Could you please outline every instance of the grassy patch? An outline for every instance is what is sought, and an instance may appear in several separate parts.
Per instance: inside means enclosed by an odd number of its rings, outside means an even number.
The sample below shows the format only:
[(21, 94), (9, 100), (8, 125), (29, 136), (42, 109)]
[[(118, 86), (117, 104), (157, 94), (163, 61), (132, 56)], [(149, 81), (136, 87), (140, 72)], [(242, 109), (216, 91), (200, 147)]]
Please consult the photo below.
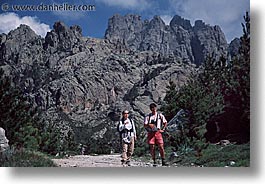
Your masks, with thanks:
[(3, 160), (1, 160), (0, 165), (0, 167), (54, 167), (56, 166), (50, 158), (42, 153), (33, 151), (20, 151), (22, 152), (17, 152), (15, 153), (7, 159)]
[(171, 159), (171, 164), (175, 166), (193, 166), (214, 167), (249, 167), (250, 165), (250, 145), (248, 142), (247, 144), (237, 145), (230, 144), (226, 146), (215, 145), (211, 144), (205, 149), (202, 151), (202, 155), (198, 157), (193, 150), (189, 152), (184, 154), (180, 153), (177, 154), (180, 155), (172, 160)]

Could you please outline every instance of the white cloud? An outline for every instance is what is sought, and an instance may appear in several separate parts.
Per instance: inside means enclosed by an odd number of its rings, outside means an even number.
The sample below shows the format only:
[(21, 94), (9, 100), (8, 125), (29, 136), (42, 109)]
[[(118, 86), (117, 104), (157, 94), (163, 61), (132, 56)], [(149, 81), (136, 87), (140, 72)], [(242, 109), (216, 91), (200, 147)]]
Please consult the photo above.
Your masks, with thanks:
[(149, 8), (151, 4), (151, 1), (145, 0), (99, 0), (96, 2), (101, 2), (109, 6), (114, 6), (126, 9), (137, 10), (143, 11), (145, 9)]
[(170, 0), (170, 7), (172, 7), (171, 11), (187, 19), (191, 20), (191, 24), (196, 20), (200, 19), (209, 24), (214, 25), (220, 25), (226, 36), (229, 42), (236, 36), (240, 36), (242, 32), (241, 26), (241, 22), (243, 22), (243, 16), (247, 10), (249, 11), (250, 2), (248, 0), (244, 1), (240, 0), (199, 0), (201, 1), (195, 0)]
[(37, 34), (43, 36), (41, 37), (45, 37), (46, 33), (51, 30), (49, 26), (49, 25), (42, 23), (35, 17), (28, 16), (20, 17), (17, 14), (13, 13), (3, 13), (5, 14), (0, 14), (0, 25), (1, 25), (0, 29), (0, 33), (7, 33), (12, 30), (17, 28), (18, 27), (22, 24), (24, 24), (30, 26), (33, 31)]
[(197, 19), (202, 19), (206, 21), (211, 23), (220, 22), (229, 22), (237, 20), (240, 17), (242, 13), (244, 14), (245, 9), (244, 9), (249, 2), (248, 1), (236, 0), (230, 1), (232, 0), (199, 0), (201, 1), (195, 0), (187, 0), (183, 1), (175, 0), (171, 0), (171, 4), (175, 6), (176, 5), (182, 10), (182, 14), (186, 15), (188, 19), (189, 18), (194, 20)]

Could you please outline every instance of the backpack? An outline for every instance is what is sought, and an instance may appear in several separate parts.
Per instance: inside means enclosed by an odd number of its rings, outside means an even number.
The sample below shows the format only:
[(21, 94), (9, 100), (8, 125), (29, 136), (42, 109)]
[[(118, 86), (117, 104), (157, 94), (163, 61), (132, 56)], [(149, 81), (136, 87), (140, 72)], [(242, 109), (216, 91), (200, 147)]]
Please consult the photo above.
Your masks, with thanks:
[[(130, 130), (124, 129), (121, 131), (119, 129), (120, 122), (118, 123), (117, 128), (117, 132), (119, 132), (120, 144), (121, 145), (122, 145), (122, 141), (124, 141), (126, 143), (130, 143), (130, 139), (127, 140), (126, 138), (124, 139), (122, 138), (122, 134), (126, 132), (130, 132), (130, 136), (132, 131), (133, 133), (134, 127), (135, 129), (133, 121), (129, 118), (128, 118), (131, 124), (132, 124), (132, 128)], [(122, 124), (124, 124), (124, 120), (122, 117)]]
[[(153, 124), (156, 126), (153, 128), (147, 127), (144, 129), (148, 132), (157, 132), (158, 131), (157, 127), (157, 123), (159, 118), (161, 119), (161, 123), (163, 123), (161, 118), (160, 113), (157, 113), (157, 117), (155, 122), (153, 123), (152, 121), (152, 125)], [(150, 121), (151, 117), (151, 113), (150, 112), (149, 117), (148, 124), (150, 124), (151, 122)], [(161, 125), (162, 127), (162, 124)]]
[[(133, 132), (134, 126), (134, 125), (133, 121), (129, 118), (128, 118), (131, 124), (132, 124), (132, 128), (130, 130), (124, 129), (121, 131), (119, 129), (120, 122), (118, 123), (116, 128), (117, 130), (117, 132), (119, 132), (121, 138), (122, 134), (123, 133), (127, 131), (129, 132)], [(121, 122), (122, 120), (122, 124), (124, 124), (124, 119), (122, 118)]]

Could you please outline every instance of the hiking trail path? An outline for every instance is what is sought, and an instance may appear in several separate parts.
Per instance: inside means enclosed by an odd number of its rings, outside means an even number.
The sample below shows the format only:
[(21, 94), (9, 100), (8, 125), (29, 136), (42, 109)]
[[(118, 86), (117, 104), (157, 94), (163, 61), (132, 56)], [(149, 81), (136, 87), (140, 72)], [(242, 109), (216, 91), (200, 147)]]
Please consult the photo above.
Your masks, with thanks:
[[(119, 154), (113, 154), (109, 155), (81, 155), (71, 156), (67, 158), (56, 159), (52, 159), (55, 164), (59, 167), (128, 167), (127, 165), (122, 165), (121, 162), (121, 155)], [(153, 167), (151, 163), (132, 159), (131, 161), (131, 165), (130, 167)]]

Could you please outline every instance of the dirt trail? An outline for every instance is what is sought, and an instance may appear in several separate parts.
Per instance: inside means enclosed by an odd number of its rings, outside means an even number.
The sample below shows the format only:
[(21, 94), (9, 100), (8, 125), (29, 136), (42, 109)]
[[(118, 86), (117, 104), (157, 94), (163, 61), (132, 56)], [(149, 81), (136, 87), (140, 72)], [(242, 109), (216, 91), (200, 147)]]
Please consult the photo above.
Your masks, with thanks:
[[(94, 156), (90, 155), (82, 155), (70, 156), (69, 158), (59, 159), (53, 159), (54, 163), (59, 167), (127, 167), (122, 165), (121, 164), (121, 159), (120, 154), (114, 154), (110, 155), (98, 155)], [(139, 161), (132, 160), (131, 163), (131, 167), (152, 167), (152, 164)]]

